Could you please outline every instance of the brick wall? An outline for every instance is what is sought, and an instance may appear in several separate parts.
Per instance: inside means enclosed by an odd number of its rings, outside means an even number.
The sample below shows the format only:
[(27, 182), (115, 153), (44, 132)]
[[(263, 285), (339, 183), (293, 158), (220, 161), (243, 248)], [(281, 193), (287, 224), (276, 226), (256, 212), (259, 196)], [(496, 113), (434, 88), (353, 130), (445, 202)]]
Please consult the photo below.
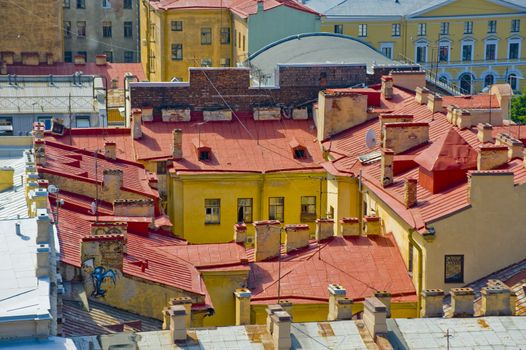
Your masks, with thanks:
[(250, 87), (250, 70), (246, 68), (205, 69), (195, 68), (190, 70), (189, 84), (178, 84), (160, 86), (155, 84), (150, 85), (140, 83), (131, 85), (131, 100), (132, 108), (140, 108), (146, 106), (154, 106), (154, 115), (158, 118), (162, 108), (184, 107), (196, 111), (218, 108), (228, 108), (223, 100), (235, 111), (251, 111), (254, 106), (273, 106), (277, 105), (294, 106), (316, 99), (320, 90), (326, 87), (346, 87), (366, 82), (366, 67), (353, 65), (341, 66), (318, 66), (314, 67), (298, 66), (293, 67), (289, 66), (281, 67), (278, 75), (279, 87)]

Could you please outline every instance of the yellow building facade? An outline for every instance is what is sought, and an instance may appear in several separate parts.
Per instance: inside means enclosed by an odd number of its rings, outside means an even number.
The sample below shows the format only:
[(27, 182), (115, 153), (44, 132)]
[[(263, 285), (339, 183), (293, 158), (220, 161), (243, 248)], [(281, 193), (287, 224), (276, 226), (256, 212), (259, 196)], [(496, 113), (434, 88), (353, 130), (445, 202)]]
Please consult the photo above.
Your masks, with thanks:
[[(510, 82), (514, 90), (521, 90), (524, 86), (523, 80), (526, 63), (523, 39), (526, 34), (526, 7), (500, 1), (456, 0), (437, 3), (432, 6), (423, 1), (420, 7), (403, 8), (404, 2), (397, 2), (400, 6), (394, 4), (381, 5), (374, 1), (369, 4), (371, 10), (363, 12), (352, 11), (352, 7), (331, 9), (322, 17), (321, 31), (334, 32), (356, 37), (370, 44), (387, 56), (396, 60), (419, 63), (427, 70), (429, 78), (438, 80), (465, 94), (479, 93), (486, 86), (497, 83)], [(388, 11), (393, 6), (392, 13), (381, 14)]]

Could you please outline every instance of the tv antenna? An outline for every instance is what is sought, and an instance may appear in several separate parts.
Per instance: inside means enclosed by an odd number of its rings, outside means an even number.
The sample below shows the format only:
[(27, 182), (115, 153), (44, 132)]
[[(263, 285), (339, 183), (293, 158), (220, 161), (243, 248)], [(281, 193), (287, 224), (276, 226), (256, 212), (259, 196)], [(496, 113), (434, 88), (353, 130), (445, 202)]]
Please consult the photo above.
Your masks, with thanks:
[(366, 144), (366, 146), (370, 149), (376, 147), (377, 141), (375, 132), (371, 129), (369, 129), (366, 134), (365, 140)]

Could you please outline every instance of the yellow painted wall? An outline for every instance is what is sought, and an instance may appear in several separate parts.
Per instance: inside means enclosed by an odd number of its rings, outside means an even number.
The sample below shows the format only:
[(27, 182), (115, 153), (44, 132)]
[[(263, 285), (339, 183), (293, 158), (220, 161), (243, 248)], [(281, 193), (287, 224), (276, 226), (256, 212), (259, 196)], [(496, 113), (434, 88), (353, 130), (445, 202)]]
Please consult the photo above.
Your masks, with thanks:
[[(424, 64), (425, 68), (448, 78), (449, 82), (458, 87), (459, 76), (465, 72), (472, 72), (477, 80), (474, 84), (474, 92), (479, 92), (483, 87), (483, 79), (490, 72), (494, 73), (497, 82), (504, 82), (509, 72), (522, 76), (526, 66), (515, 60), (508, 60), (508, 38), (517, 38), (521, 40), (520, 57), (524, 57), (526, 53), (523, 39), (526, 35), (526, 16), (513, 9), (496, 4), (490, 1), (476, 0), (459, 0), (413, 18), (404, 18), (398, 21), (385, 21), (371, 18), (357, 19), (334, 19), (323, 17), (321, 25), (321, 31), (328, 32), (334, 32), (334, 25), (343, 25), (343, 33), (360, 39), (372, 45), (379, 50), (383, 44), (389, 43), (393, 45), (393, 59), (398, 60), (404, 60), (415, 61), (415, 43), (428, 40), (428, 63)], [(450, 63), (440, 62), (436, 69), (438, 39), (451, 42)], [(499, 39), (497, 47), (497, 61), (485, 61), (485, 39), (495, 37)], [(462, 46), (462, 41), (471, 39), (474, 43), (472, 62), (461, 62)], [(513, 19), (521, 19), (520, 33), (511, 33), (511, 23)], [(488, 34), (488, 20), (497, 20), (497, 29), (495, 34)], [(449, 22), (449, 35), (439, 35), (441, 22)], [(392, 26), (395, 22), (401, 24), (400, 37), (392, 37)], [(473, 21), (473, 34), (464, 34), (464, 25), (466, 21)], [(425, 23), (427, 27), (425, 36), (418, 36), (418, 23)], [(367, 37), (359, 37), (359, 24), (367, 24)], [(524, 85), (519, 78), (519, 88)]]
[[(173, 230), (174, 234), (183, 237), (192, 243), (208, 243), (227, 242), (233, 240), (233, 226), (237, 221), (237, 198), (253, 198), (253, 221), (264, 220), (268, 219), (268, 197), (284, 197), (284, 224), (300, 224), (301, 196), (316, 196), (317, 217), (320, 217), (320, 178), (325, 179), (325, 173), (278, 173), (274, 174), (219, 174), (177, 176), (172, 179), (169, 208), (169, 214), (174, 224)], [(205, 199), (221, 199), (220, 224), (205, 224), (205, 211), (204, 207)], [(321, 216), (326, 216), (326, 181), (322, 180)], [(309, 222), (312, 234), (315, 228), (313, 222)], [(250, 235), (254, 232), (252, 225), (248, 224)]]
[(33, 137), (31, 136), (3, 136), (1, 137), (0, 138), (0, 146), (31, 146), (33, 143)]
[(334, 211), (335, 231), (337, 235), (341, 235), (341, 228), (339, 222), (339, 220), (345, 217), (360, 217), (360, 213), (358, 187), (358, 182), (356, 178), (346, 177), (340, 177), (328, 176), (327, 187), (327, 212), (331, 212), (331, 206)]
[[(232, 30), (233, 37), (232, 48), (233, 46), (233, 63), (239, 63), (244, 62), (248, 57), (247, 55), (248, 51), (248, 26), (246, 20), (247, 19), (243, 19), (236, 15), (232, 15), (233, 17), (233, 32)], [(243, 38), (245, 38), (245, 46), (243, 49)], [(234, 38), (235, 33), (235, 40)]]
[(211, 297), (215, 311), (215, 315), (205, 317), (203, 321), (203, 326), (224, 326), (235, 325), (235, 301), (234, 292), (236, 288), (245, 287), (248, 276), (248, 270), (243, 271), (203, 271), (202, 274), (207, 289)]
[(113, 125), (124, 125), (125, 123), (125, 118), (121, 115), (119, 110), (117, 109), (119, 108), (109, 108), (108, 111), (108, 124)]

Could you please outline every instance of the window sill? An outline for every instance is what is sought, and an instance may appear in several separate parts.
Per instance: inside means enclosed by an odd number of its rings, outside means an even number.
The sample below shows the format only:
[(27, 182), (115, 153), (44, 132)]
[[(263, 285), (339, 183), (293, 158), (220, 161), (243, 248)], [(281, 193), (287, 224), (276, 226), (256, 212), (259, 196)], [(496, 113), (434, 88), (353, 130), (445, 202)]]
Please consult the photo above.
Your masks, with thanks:
[(220, 222), (205, 222), (205, 225), (220, 225)]

